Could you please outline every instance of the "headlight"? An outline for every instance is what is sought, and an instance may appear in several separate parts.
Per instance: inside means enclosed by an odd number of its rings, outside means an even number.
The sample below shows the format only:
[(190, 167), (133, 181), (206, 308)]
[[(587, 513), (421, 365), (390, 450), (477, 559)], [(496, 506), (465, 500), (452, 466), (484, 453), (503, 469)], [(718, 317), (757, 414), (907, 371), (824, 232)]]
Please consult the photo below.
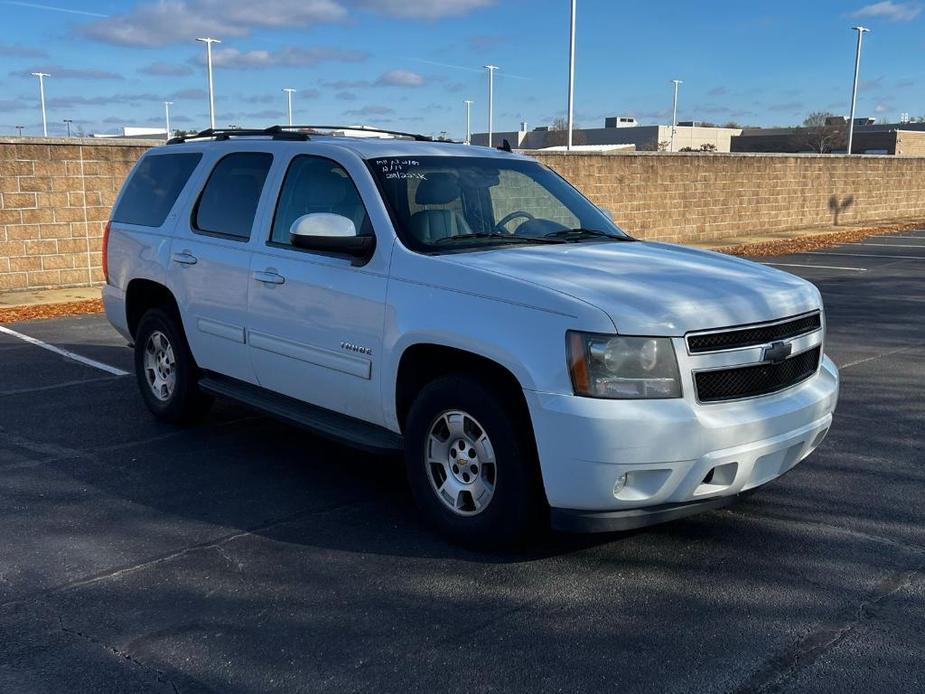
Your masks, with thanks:
[(569, 368), (575, 393), (584, 396), (619, 399), (672, 398), (681, 397), (680, 375), (672, 342), (669, 338), (616, 336), (584, 333), (569, 330), (567, 337)]

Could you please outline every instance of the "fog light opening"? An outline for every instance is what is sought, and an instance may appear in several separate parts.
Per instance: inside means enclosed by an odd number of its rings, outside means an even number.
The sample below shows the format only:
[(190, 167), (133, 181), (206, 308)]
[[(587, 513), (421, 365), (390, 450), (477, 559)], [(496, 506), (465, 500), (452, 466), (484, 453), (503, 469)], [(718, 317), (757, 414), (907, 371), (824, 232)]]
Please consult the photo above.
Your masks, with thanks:
[(617, 497), (620, 492), (625, 488), (627, 481), (627, 475), (628, 474), (624, 473), (617, 478), (614, 484), (613, 489), (613, 496)]

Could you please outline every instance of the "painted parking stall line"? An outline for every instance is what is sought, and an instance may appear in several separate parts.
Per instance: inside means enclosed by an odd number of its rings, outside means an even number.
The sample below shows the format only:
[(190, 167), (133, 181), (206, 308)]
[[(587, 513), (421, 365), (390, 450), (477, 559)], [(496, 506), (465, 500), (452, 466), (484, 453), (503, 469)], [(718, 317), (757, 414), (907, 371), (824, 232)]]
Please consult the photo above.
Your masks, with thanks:
[(874, 243), (856, 242), (856, 243), (849, 244), (853, 246), (870, 246), (875, 247), (898, 248), (925, 248), (925, 244), (905, 244), (883, 243)]
[(925, 256), (918, 256), (910, 255), (906, 256), (902, 255), (888, 255), (868, 253), (869, 254), (853, 253), (825, 252), (821, 251), (808, 251), (806, 255), (821, 255), (830, 256), (853, 257), (875, 258), (884, 259), (907, 260), (925, 260)]
[(126, 376), (130, 373), (123, 370), (83, 356), (10, 329), (0, 325), (0, 334), (4, 334), (57, 354), (65, 358), (116, 376)]
[(777, 267), (790, 267), (799, 268), (820, 269), (842, 271), (863, 272), (867, 272), (868, 268), (863, 268), (839, 266), (816, 265), (808, 264), (785, 263), (763, 262), (760, 264)]

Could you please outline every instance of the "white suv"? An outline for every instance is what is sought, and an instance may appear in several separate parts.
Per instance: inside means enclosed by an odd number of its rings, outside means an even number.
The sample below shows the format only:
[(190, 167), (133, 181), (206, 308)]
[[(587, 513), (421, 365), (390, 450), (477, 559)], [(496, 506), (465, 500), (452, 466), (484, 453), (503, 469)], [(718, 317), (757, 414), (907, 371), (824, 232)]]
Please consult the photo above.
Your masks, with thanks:
[(178, 423), (201, 416), (215, 395), (229, 397), (332, 438), (376, 452), (403, 450), (411, 489), (427, 519), (453, 538), (477, 546), (517, 543), (545, 522), (561, 529), (587, 531), (630, 529), (718, 507), (786, 472), (817, 447), (830, 427), (839, 387), (837, 368), (823, 353), (825, 322), (820, 294), (812, 284), (789, 274), (729, 256), (631, 238), (567, 182), (535, 160), (494, 149), (400, 137), (342, 137), (276, 127), (261, 131), (209, 131), (150, 150), (139, 160), (116, 202), (104, 242), (105, 304), (108, 319), (134, 344), (137, 379), (146, 404), (157, 417)]

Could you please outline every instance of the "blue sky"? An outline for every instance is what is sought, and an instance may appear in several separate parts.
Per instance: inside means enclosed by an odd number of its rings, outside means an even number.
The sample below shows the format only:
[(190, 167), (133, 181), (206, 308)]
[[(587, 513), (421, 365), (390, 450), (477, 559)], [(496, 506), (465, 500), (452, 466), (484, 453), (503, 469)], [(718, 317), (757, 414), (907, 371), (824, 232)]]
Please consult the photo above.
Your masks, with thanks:
[[(0, 43), (0, 133), (15, 133), (16, 124), (37, 135), (41, 127), (36, 70), (51, 73), (46, 89), (50, 133), (62, 132), (65, 117), (89, 132), (109, 132), (122, 125), (163, 126), (163, 100), (172, 100), (172, 126), (198, 129), (209, 125), (203, 47), (194, 38), (211, 34), (224, 42), (215, 48), (217, 125), (263, 126), (286, 121), (284, 86), (294, 88), (295, 122), (373, 124), (428, 133), (465, 134), (464, 99), (473, 99), (473, 131), (487, 129), (487, 88), (483, 65), (489, 62), (502, 66), (496, 78), (495, 130), (514, 129), (522, 119), (535, 128), (565, 113), (569, 0), (141, 0), (42, 0), (35, 2), (0, 1), (4, 30)], [(860, 22), (873, 30), (865, 36), (858, 113), (895, 121), (901, 112), (925, 116), (925, 8), (920, 2), (811, 0), (767, 2), (578, 0), (576, 119), (581, 127), (600, 127), (606, 115), (633, 115), (646, 124), (669, 121), (672, 78), (682, 79), (678, 118), (768, 126), (796, 124), (812, 111), (848, 112), (856, 36), (849, 27)]]

